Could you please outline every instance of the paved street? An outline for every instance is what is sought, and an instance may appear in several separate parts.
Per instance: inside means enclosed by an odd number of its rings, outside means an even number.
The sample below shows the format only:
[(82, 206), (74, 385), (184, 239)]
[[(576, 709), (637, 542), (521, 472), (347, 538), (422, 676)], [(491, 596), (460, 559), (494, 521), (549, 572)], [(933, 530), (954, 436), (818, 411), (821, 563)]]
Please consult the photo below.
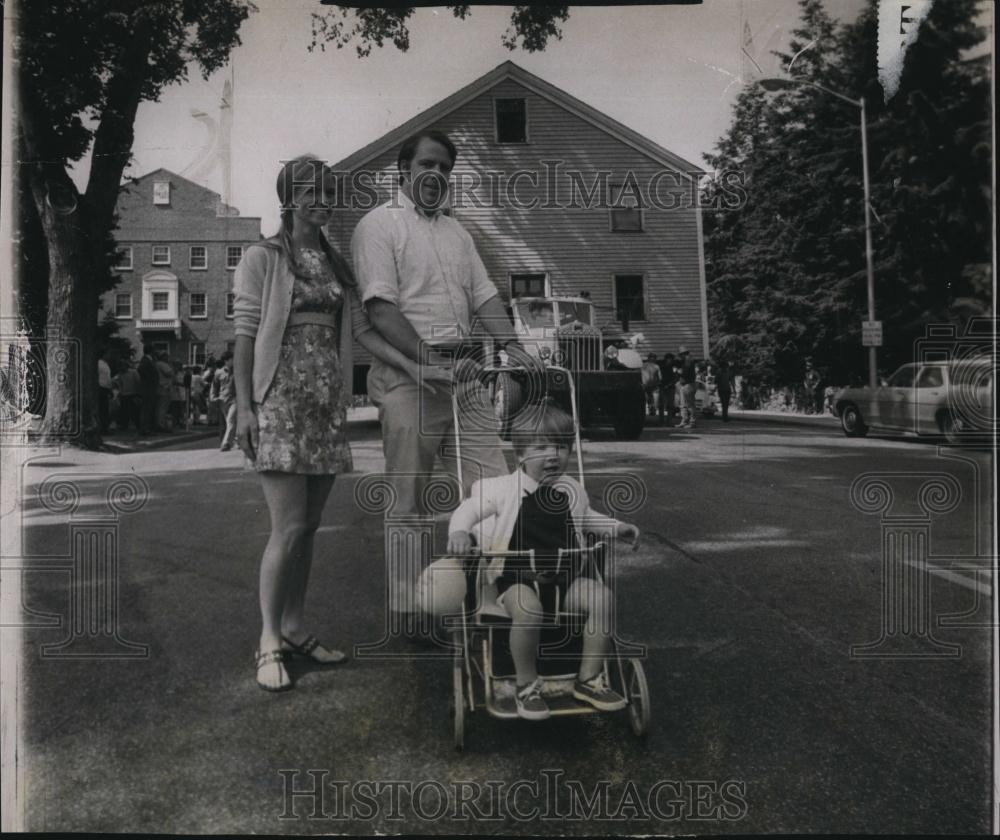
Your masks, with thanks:
[[(103, 512), (110, 473), (138, 474), (151, 493), (142, 509), (122, 516), (119, 532), (120, 635), (150, 648), (145, 659), (43, 659), (39, 647), (66, 638), (68, 626), (26, 629), (22, 739), (28, 830), (305, 833), (647, 834), (777, 832), (989, 832), (991, 787), (990, 629), (989, 577), (971, 569), (992, 542), (991, 455), (900, 438), (846, 439), (835, 426), (741, 420), (703, 422), (692, 432), (651, 428), (639, 442), (591, 441), (584, 446), (592, 498), (616, 475), (635, 475), (647, 489), (646, 503), (631, 517), (643, 531), (642, 548), (617, 563), (619, 636), (646, 646), (654, 721), (644, 743), (632, 736), (624, 713), (528, 723), (496, 721), (480, 711), (467, 719), (466, 750), (456, 754), (451, 743), (451, 673), (447, 661), (356, 659), (332, 671), (296, 666), (296, 690), (273, 696), (256, 688), (251, 661), (258, 634), (257, 565), (269, 528), (257, 477), (242, 469), (240, 453), (218, 453), (207, 440), (141, 454), (55, 453), (37, 458), (25, 474), (28, 567), (38, 569), (69, 552), (67, 518), (36, 501), (41, 482), (59, 473), (77, 482), (82, 494), (77, 516)], [(356, 473), (337, 481), (318, 539), (309, 606), (313, 632), (338, 647), (377, 641), (382, 631), (383, 545), (381, 519), (356, 507), (352, 495), (358, 478), (383, 466), (377, 430), (371, 423), (354, 426)], [(916, 600), (883, 599), (882, 550), (920, 529), (921, 502), (937, 511), (955, 491), (962, 495), (955, 510), (931, 513), (928, 543), (932, 573), (907, 564), (903, 599), (928, 586), (930, 613)], [(67, 571), (25, 574), (25, 605), (37, 616), (67, 614), (70, 590)], [(858, 658), (850, 647), (878, 641), (884, 624), (895, 633), (874, 653), (939, 653), (939, 658)], [(605, 792), (599, 820), (585, 821), (572, 791)], [(875, 487), (851, 503), (851, 482), (866, 473), (881, 474), (892, 500)], [(438, 799), (478, 783), (480, 813)], [(394, 802), (391, 786), (365, 798), (364, 782), (410, 781)], [(327, 783), (323, 801), (285, 796), (316, 781)], [(939, 473), (938, 491), (919, 488)], [(932, 639), (918, 638), (926, 619)]]

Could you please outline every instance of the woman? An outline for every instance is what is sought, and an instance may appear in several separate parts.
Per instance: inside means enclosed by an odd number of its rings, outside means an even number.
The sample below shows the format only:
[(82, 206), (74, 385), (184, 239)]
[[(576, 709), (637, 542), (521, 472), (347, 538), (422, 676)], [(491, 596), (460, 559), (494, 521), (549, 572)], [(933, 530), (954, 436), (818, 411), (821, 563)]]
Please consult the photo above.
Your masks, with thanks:
[(352, 457), (346, 438), (346, 406), (351, 396), (352, 336), (373, 355), (422, 382), (450, 380), (450, 372), (440, 368), (422, 368), (387, 343), (370, 326), (358, 300), (354, 278), (347, 264), (326, 240), (321, 230), (330, 218), (330, 208), (322, 204), (326, 171), (317, 158), (307, 155), (287, 163), (278, 174), (277, 189), (282, 208), (279, 234), (248, 249), (235, 273), (235, 364), (238, 443), (260, 474), (271, 521), (271, 533), (263, 555), (260, 572), (261, 636), (255, 658), (258, 684), (265, 690), (280, 691), (293, 687), (283, 661), (291, 653), (324, 665), (344, 661), (346, 654), (320, 644), (303, 626), (303, 610), (315, 534), (336, 475), (352, 469)]

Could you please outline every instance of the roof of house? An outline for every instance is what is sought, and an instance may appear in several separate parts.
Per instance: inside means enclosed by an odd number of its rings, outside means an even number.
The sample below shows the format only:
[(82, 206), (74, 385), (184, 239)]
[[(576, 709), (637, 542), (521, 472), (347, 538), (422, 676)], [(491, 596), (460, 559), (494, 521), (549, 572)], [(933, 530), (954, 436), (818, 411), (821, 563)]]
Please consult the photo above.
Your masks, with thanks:
[(459, 90), (335, 164), (333, 168), (340, 171), (351, 171), (368, 161), (396, 147), (410, 135), (433, 124), (503, 81), (513, 80), (543, 98), (547, 99), (667, 167), (685, 173), (701, 174), (705, 171), (577, 98), (510, 61), (506, 61)]
[(128, 182), (133, 183), (137, 183), (158, 175), (164, 174), (168, 176), (172, 179), (176, 179), (192, 186), (199, 190), (209, 193), (218, 199), (220, 208), (226, 208), (233, 212), (230, 214), (219, 213), (220, 216), (230, 215), (249, 220), (259, 219), (262, 217), (249, 217), (241, 216), (239, 210), (233, 206), (222, 203), (221, 198), (221, 194), (185, 177), (165, 168), (161, 167), (144, 174), (128, 178)]

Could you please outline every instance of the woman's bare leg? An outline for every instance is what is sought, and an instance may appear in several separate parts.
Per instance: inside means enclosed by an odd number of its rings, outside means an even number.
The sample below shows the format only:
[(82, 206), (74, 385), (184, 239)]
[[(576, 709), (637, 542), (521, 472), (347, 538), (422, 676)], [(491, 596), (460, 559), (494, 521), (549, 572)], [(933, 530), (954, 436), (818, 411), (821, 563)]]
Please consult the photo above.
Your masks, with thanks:
[[(262, 623), (259, 650), (262, 654), (281, 649), (281, 619), (290, 594), (296, 558), (300, 556), (307, 527), (307, 483), (306, 476), (274, 472), (261, 472), (261, 481), (271, 520), (271, 532), (262, 558), (259, 582), (259, 592)], [(289, 680), (286, 670), (279, 661), (265, 666), (258, 674), (258, 682), (266, 688), (278, 688), (288, 684)]]
[[(284, 637), (295, 643), (300, 643), (309, 635), (304, 623), (304, 606), (313, 555), (314, 537), (321, 524), (324, 509), (335, 480), (335, 475), (307, 476), (306, 527), (301, 542), (300, 551), (292, 570), (288, 598), (285, 605), (281, 621), (281, 632)], [(312, 651), (312, 657), (319, 661), (338, 661), (343, 657), (332, 653), (321, 646)]]

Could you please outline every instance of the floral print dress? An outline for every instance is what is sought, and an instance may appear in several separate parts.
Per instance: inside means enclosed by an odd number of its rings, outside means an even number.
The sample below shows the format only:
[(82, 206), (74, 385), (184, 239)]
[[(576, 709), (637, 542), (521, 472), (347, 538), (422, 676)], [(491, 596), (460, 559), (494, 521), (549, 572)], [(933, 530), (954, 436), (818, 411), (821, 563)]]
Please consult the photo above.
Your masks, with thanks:
[[(255, 470), (314, 475), (325, 475), (349, 472), (354, 468), (346, 435), (346, 410), (342, 396), (345, 383), (338, 352), (338, 329), (318, 324), (288, 325), (284, 333), (278, 364), (272, 383), (257, 411), (259, 443), (254, 464)], [(299, 252), (300, 267), (308, 277), (295, 276), (291, 312), (318, 312), (336, 315), (345, 304), (345, 294), (326, 255), (316, 250), (303, 248)]]

